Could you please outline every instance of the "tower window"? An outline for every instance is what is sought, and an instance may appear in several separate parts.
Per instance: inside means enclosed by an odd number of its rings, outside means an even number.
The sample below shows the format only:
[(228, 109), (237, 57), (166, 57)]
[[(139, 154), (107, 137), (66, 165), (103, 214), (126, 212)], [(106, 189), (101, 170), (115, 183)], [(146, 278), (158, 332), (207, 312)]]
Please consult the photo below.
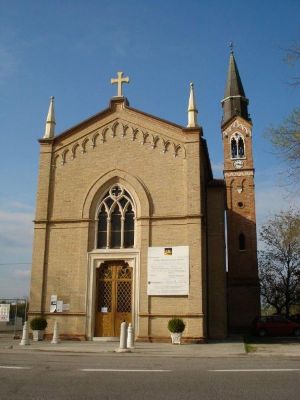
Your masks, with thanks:
[(233, 158), (237, 158), (237, 143), (234, 137), (231, 141), (231, 157)]
[(239, 250), (242, 251), (246, 249), (246, 239), (244, 234), (242, 232), (239, 236)]
[(244, 142), (242, 138), (240, 137), (238, 140), (238, 153), (239, 157), (244, 157), (245, 152), (244, 149)]
[(97, 242), (97, 248), (127, 248), (134, 247), (135, 217), (135, 207), (131, 196), (121, 185), (117, 184), (112, 186), (104, 196), (99, 208), (98, 217)]
[(232, 137), (230, 142), (231, 150), (231, 158), (235, 159), (236, 158), (245, 158), (245, 144), (244, 139), (241, 134), (237, 133), (235, 133)]

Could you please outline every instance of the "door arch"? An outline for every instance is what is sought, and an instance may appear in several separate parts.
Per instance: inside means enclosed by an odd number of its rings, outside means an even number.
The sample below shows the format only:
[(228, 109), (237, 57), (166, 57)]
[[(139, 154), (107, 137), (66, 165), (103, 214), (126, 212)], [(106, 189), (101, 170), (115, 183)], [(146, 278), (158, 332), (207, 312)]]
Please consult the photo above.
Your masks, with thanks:
[(96, 299), (95, 322), (95, 337), (118, 337), (120, 334), (120, 326), (121, 322), (125, 321), (132, 324), (132, 270), (126, 262), (117, 260), (118, 261), (106, 261), (97, 269), (96, 278)]

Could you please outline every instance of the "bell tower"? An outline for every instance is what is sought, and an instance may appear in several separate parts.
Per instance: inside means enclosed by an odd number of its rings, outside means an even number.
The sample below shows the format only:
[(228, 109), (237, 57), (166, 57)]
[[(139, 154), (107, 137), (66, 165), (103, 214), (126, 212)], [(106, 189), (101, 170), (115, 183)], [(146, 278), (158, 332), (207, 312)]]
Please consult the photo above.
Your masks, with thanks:
[(224, 151), (224, 176), (226, 187), (227, 215), (227, 224), (228, 298), (229, 331), (241, 331), (250, 327), (252, 321), (260, 312), (259, 284), (258, 277), (256, 228), (254, 170), (252, 147), (252, 122), (248, 113), (248, 99), (246, 98), (232, 48), (231, 48), (230, 60), (224, 99), (221, 101), (223, 109), (223, 116), (221, 126)]

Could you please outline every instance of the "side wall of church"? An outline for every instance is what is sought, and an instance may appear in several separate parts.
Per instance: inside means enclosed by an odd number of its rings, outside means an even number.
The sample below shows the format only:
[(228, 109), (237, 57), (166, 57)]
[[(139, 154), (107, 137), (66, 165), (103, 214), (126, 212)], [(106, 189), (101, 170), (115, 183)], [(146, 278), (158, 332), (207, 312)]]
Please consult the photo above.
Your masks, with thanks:
[(217, 339), (221, 339), (227, 336), (227, 291), (225, 250), (225, 228), (224, 224), (225, 218), (224, 212), (225, 208), (225, 188), (222, 184), (216, 185), (208, 186), (207, 197), (207, 225), (208, 247), (208, 311), (208, 333), (210, 338)]

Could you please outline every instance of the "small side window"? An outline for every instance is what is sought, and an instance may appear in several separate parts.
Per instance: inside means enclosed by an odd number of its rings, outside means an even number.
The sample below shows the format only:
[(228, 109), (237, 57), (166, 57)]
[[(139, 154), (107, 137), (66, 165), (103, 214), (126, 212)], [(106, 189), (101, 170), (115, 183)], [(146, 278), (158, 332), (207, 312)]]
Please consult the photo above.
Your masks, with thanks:
[(239, 236), (239, 250), (242, 251), (246, 249), (246, 239), (244, 234), (242, 232)]

